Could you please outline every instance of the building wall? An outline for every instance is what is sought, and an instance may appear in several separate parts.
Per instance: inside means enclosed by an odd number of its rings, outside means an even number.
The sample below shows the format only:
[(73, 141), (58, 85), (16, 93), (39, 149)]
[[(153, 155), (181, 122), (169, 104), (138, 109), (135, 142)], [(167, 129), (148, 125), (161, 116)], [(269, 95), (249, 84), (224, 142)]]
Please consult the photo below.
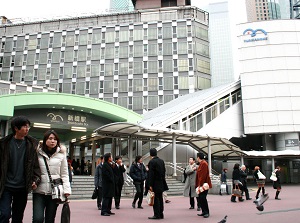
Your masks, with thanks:
[[(299, 74), (300, 68), (300, 20), (274, 20), (272, 21), (258, 22), (243, 24), (238, 27), (239, 32), (240, 46), (241, 81), (243, 104), (244, 125), (246, 134), (300, 132), (300, 78)], [(260, 30), (256, 31), (256, 36), (252, 37), (253, 31), (248, 31), (244, 36), (243, 33), (248, 28), (255, 30), (262, 29), (268, 33), (265, 36)]]
[(116, 14), (55, 21), (43, 21), (38, 23), (22, 24), (0, 27), (0, 80), (25, 83), (29, 85), (50, 86), (59, 92), (82, 95), (87, 97), (98, 98), (124, 107), (141, 114), (145, 111), (150, 110), (170, 101), (179, 96), (210, 87), (210, 68), (208, 33), (208, 14), (193, 7), (181, 8), (174, 7), (171, 11), (167, 8), (158, 10), (131, 12), (120, 15)]
[(161, 6), (161, 0), (137, 0), (135, 8), (136, 10), (145, 9), (156, 8), (160, 8)]

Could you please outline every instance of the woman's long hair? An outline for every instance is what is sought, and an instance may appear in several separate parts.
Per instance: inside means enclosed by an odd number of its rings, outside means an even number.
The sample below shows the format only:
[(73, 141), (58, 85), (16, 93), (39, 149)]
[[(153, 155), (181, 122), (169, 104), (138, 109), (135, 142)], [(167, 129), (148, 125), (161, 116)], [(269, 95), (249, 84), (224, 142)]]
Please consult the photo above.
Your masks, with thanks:
[(60, 140), (57, 133), (53, 130), (49, 130), (45, 132), (44, 135), (43, 139), (42, 148), (45, 151), (47, 151), (48, 148), (47, 147), (46, 142), (51, 134), (53, 134), (55, 137), (57, 141), (57, 145), (56, 145), (55, 149), (58, 147), (60, 147)]

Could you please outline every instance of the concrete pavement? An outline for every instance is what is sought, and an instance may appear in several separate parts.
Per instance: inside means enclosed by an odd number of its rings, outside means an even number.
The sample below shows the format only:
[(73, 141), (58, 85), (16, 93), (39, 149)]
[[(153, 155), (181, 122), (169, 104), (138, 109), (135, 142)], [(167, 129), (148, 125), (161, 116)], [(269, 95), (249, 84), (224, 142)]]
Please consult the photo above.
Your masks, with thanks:
[[(153, 222), (153, 221), (178, 223), (187, 222), (185, 223), (196, 222), (218, 223), (226, 215), (228, 214), (227, 223), (277, 223), (281, 223), (300, 222), (300, 185), (283, 185), (281, 193), (279, 197), (283, 200), (275, 200), (275, 190), (270, 186), (266, 186), (266, 191), (270, 196), (269, 200), (265, 203), (263, 212), (259, 212), (252, 200), (248, 201), (234, 203), (230, 202), (230, 195), (208, 195), (208, 199), (210, 211), (210, 217), (206, 219), (202, 217), (197, 216), (197, 213), (202, 213), (195, 210), (189, 210), (189, 198), (181, 196), (168, 197), (171, 203), (165, 204), (165, 212), (164, 210), (165, 219), (161, 220), (148, 220), (148, 216), (153, 216), (153, 212), (152, 207), (146, 205), (145, 199), (143, 205), (144, 209), (135, 209), (131, 208), (132, 198), (125, 198), (121, 199), (121, 208), (117, 210), (113, 207), (112, 211), (117, 214), (109, 217), (100, 216), (100, 212), (96, 209), (96, 200), (71, 200), (70, 204), (71, 212), (71, 222), (74, 223), (109, 223), (121, 222), (124, 223), (130, 223)], [(32, 215), (32, 202), (29, 201), (25, 212), (24, 223), (30, 223)], [(256, 186), (250, 186), (250, 196), (254, 199), (256, 192)], [(57, 215), (55, 222), (60, 223), (60, 216), (62, 205), (59, 205)]]

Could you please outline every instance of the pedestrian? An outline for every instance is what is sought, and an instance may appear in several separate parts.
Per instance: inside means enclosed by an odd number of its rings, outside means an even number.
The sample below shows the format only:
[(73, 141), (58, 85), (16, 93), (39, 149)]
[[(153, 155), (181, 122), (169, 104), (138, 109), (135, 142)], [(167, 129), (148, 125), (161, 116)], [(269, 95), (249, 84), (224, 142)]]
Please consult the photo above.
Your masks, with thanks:
[[(53, 181), (57, 180), (61, 180), (63, 185), (64, 191), (64, 195), (67, 199), (71, 193), (71, 189), (69, 179), (68, 169), (68, 165), (66, 157), (66, 147), (60, 145), (60, 140), (57, 134), (54, 130), (49, 130), (45, 132), (42, 145), (38, 149), (38, 156), (39, 164), (41, 168), (41, 182), (37, 188), (33, 192), (33, 198), (32, 196), (33, 204), (33, 223), (53, 223), (55, 220), (56, 213), (58, 205), (59, 205), (55, 199), (52, 199), (52, 190), (51, 183), (49, 178), (53, 179)], [(49, 177), (47, 167), (48, 167), (51, 177)]]
[[(210, 189), (212, 186), (211, 180), (209, 174), (208, 163), (204, 160), (205, 157), (203, 153), (197, 153), (197, 161), (199, 162), (199, 166), (196, 173), (196, 177), (195, 188), (200, 187), (202, 187), (204, 183), (207, 183)], [(202, 213), (200, 214), (197, 215), (199, 216), (203, 216), (204, 218), (208, 218), (209, 216), (209, 209), (207, 199), (208, 190), (204, 190), (204, 191), (198, 194), (199, 198), (200, 208), (202, 209)]]
[(256, 196), (256, 199), (260, 198), (259, 197), (260, 191), (262, 191), (262, 194), (265, 195), (265, 191), (264, 184), (265, 186), (265, 181), (264, 179), (260, 179), (259, 175), (261, 175), (258, 173), (261, 173), (260, 168), (259, 166), (255, 166), (254, 173), (253, 173), (255, 181), (256, 181), (258, 188)]
[(28, 194), (32, 189), (36, 189), (40, 182), (41, 175), (36, 149), (39, 141), (28, 135), (30, 127), (30, 121), (25, 116), (17, 116), (12, 119), (11, 126), (12, 133), (0, 140), (0, 218), (0, 222), (8, 222), (11, 217), (13, 222), (22, 222), (24, 211), (26, 207)]
[(72, 183), (73, 173), (74, 175), (73, 170), (73, 166), (72, 168), (71, 163), (68, 163), (68, 172), (70, 185), (72, 188)]
[(280, 200), (282, 199), (278, 197), (281, 190), (281, 186), (280, 173), (281, 169), (280, 166), (277, 166), (274, 171), (276, 175), (277, 179), (276, 181), (273, 181), (273, 188), (276, 189), (276, 194), (275, 198), (276, 200)]
[[(232, 177), (232, 181), (233, 189), (239, 189), (242, 193), (241, 187), (243, 186), (241, 181), (240, 168), (240, 164), (238, 163), (236, 163), (233, 168)], [(238, 196), (238, 200), (241, 202), (242, 202), (245, 200), (243, 199), (241, 194), (237, 195), (236, 194), (232, 194), (231, 198), (231, 202), (236, 202), (236, 196)]]
[[(228, 196), (229, 194), (227, 180), (227, 173), (228, 169), (227, 168), (223, 168), (221, 175), (221, 180), (220, 178), (221, 182), (220, 183), (224, 185), (226, 185), (226, 192)], [(220, 188), (219, 195), (222, 195), (221, 186)]]
[(165, 178), (166, 170), (164, 161), (157, 156), (157, 151), (155, 148), (151, 148), (150, 151), (151, 160), (149, 162), (149, 185), (150, 191), (154, 192), (155, 194), (154, 199), (154, 203), (153, 208), (154, 214), (152, 217), (148, 217), (148, 219), (164, 219), (164, 215), (163, 210), (164, 212), (163, 193), (164, 191), (168, 190), (168, 187)]
[(98, 210), (101, 210), (102, 204), (102, 172), (103, 160), (103, 156), (100, 156), (99, 160), (99, 164), (97, 165), (94, 178), (94, 183), (96, 189), (97, 187), (97, 206)]
[(130, 168), (129, 174), (133, 181), (134, 186), (135, 184), (136, 191), (132, 205), (133, 208), (135, 208), (136, 201), (138, 200), (138, 204), (137, 208), (143, 209), (142, 205), (144, 188), (144, 181), (146, 180), (147, 176), (147, 172), (145, 167), (143, 163), (142, 156), (137, 155), (135, 159), (135, 160), (134, 164), (133, 162)]
[(85, 157), (82, 157), (80, 164), (80, 167), (81, 175), (84, 175), (85, 173), (85, 165), (86, 167), (85, 161)]
[(245, 194), (246, 200), (252, 200), (252, 198), (250, 198), (249, 193), (249, 191), (247, 185), (247, 177), (246, 166), (244, 165), (242, 165), (240, 169), (240, 176), (242, 185), (241, 189), (242, 187), (242, 190)]
[(115, 202), (115, 207), (116, 209), (120, 209), (120, 203), (122, 190), (124, 183), (124, 174), (126, 170), (123, 163), (122, 162), (122, 157), (120, 156), (116, 156), (115, 159), (115, 164), (113, 170), (114, 170), (115, 178), (115, 185), (116, 183), (115, 190), (115, 194), (114, 198)]
[(195, 207), (195, 202), (194, 198), (196, 197), (197, 203), (197, 211), (200, 211), (200, 205), (198, 196), (195, 190), (196, 173), (198, 166), (195, 162), (195, 158), (194, 157), (190, 157), (189, 160), (189, 164), (185, 169), (186, 176), (187, 176), (185, 180), (184, 193), (182, 194), (186, 197), (189, 197), (190, 203), (190, 208), (188, 209), (194, 209)]
[(116, 214), (112, 212), (111, 211), (112, 203), (112, 199), (115, 195), (115, 181), (113, 169), (112, 164), (112, 158), (111, 153), (106, 153), (103, 158), (104, 158), (104, 162), (102, 166), (102, 192), (103, 198), (102, 202), (101, 215), (104, 216), (108, 216)]

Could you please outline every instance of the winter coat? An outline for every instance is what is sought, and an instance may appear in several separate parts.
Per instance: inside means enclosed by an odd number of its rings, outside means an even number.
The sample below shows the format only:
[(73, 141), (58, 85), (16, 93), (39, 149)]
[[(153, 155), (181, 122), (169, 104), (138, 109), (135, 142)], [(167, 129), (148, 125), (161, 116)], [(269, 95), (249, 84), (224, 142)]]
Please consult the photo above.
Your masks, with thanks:
[(209, 188), (212, 188), (212, 185), (209, 173), (208, 167), (208, 163), (204, 160), (201, 161), (196, 173), (196, 177), (195, 188), (199, 186), (203, 186), (204, 183), (207, 183), (209, 186)]
[[(189, 197), (189, 193), (191, 190), (191, 197), (197, 197), (198, 195), (196, 193), (195, 189), (196, 173), (198, 166), (199, 165), (193, 164), (192, 166), (190, 165), (187, 166), (185, 170), (185, 172), (187, 175), (187, 177), (185, 183), (184, 191), (183, 195), (186, 197)], [(194, 167), (196, 167), (196, 170), (193, 170)]]
[(102, 191), (103, 197), (114, 197), (115, 195), (115, 182), (113, 168), (108, 162), (104, 162), (102, 166)]
[(150, 160), (148, 165), (149, 167), (149, 187), (153, 187), (152, 188), (155, 193), (161, 193), (169, 189), (168, 188), (165, 178), (165, 175), (166, 171), (164, 161), (156, 156)]
[(71, 194), (71, 189), (69, 180), (68, 167), (66, 156), (66, 148), (64, 147), (57, 147), (57, 149), (55, 153), (50, 157), (43, 151), (41, 147), (39, 147), (38, 150), (38, 157), (39, 163), (41, 170), (41, 182), (37, 189), (32, 192), (35, 193), (44, 194), (48, 195), (52, 193), (51, 183), (50, 182), (48, 173), (45, 164), (43, 156), (44, 157), (45, 157), (48, 165), (51, 176), (53, 180), (60, 178), (62, 179), (64, 192), (66, 194)]
[[(25, 176), (26, 188), (27, 193), (31, 192), (32, 188), (32, 183), (35, 182), (38, 186), (41, 180), (41, 172), (37, 156), (36, 147), (37, 149), (38, 142), (37, 140), (30, 136), (25, 136), (26, 150), (25, 156), (24, 167), (20, 167), (20, 168), (24, 168), (25, 172)], [(10, 141), (14, 135), (10, 134), (0, 140), (0, 198), (1, 198), (5, 185), (6, 181), (8, 168), (9, 164), (9, 159), (10, 155), (9, 146)]]
[(124, 174), (126, 170), (124, 167), (124, 165), (120, 166), (118, 164), (114, 164), (116, 165), (113, 168), (113, 169), (115, 176), (115, 181), (116, 185), (119, 185), (120, 186), (124, 184), (124, 176), (123, 172)]
[(102, 187), (102, 165), (104, 164), (100, 163), (96, 168), (94, 179), (94, 183), (95, 187)]
[(130, 168), (129, 174), (135, 184), (139, 183), (143, 183), (144, 181), (145, 179), (146, 181), (147, 176), (147, 172), (145, 167), (143, 163), (140, 163), (141, 168), (140, 169), (137, 163), (133, 163)]
[(240, 181), (241, 182), (240, 170), (238, 169), (234, 169), (232, 173), (232, 180), (234, 185), (234, 181)]
[(227, 176), (226, 172), (223, 171), (221, 175), (221, 183), (227, 183)]

